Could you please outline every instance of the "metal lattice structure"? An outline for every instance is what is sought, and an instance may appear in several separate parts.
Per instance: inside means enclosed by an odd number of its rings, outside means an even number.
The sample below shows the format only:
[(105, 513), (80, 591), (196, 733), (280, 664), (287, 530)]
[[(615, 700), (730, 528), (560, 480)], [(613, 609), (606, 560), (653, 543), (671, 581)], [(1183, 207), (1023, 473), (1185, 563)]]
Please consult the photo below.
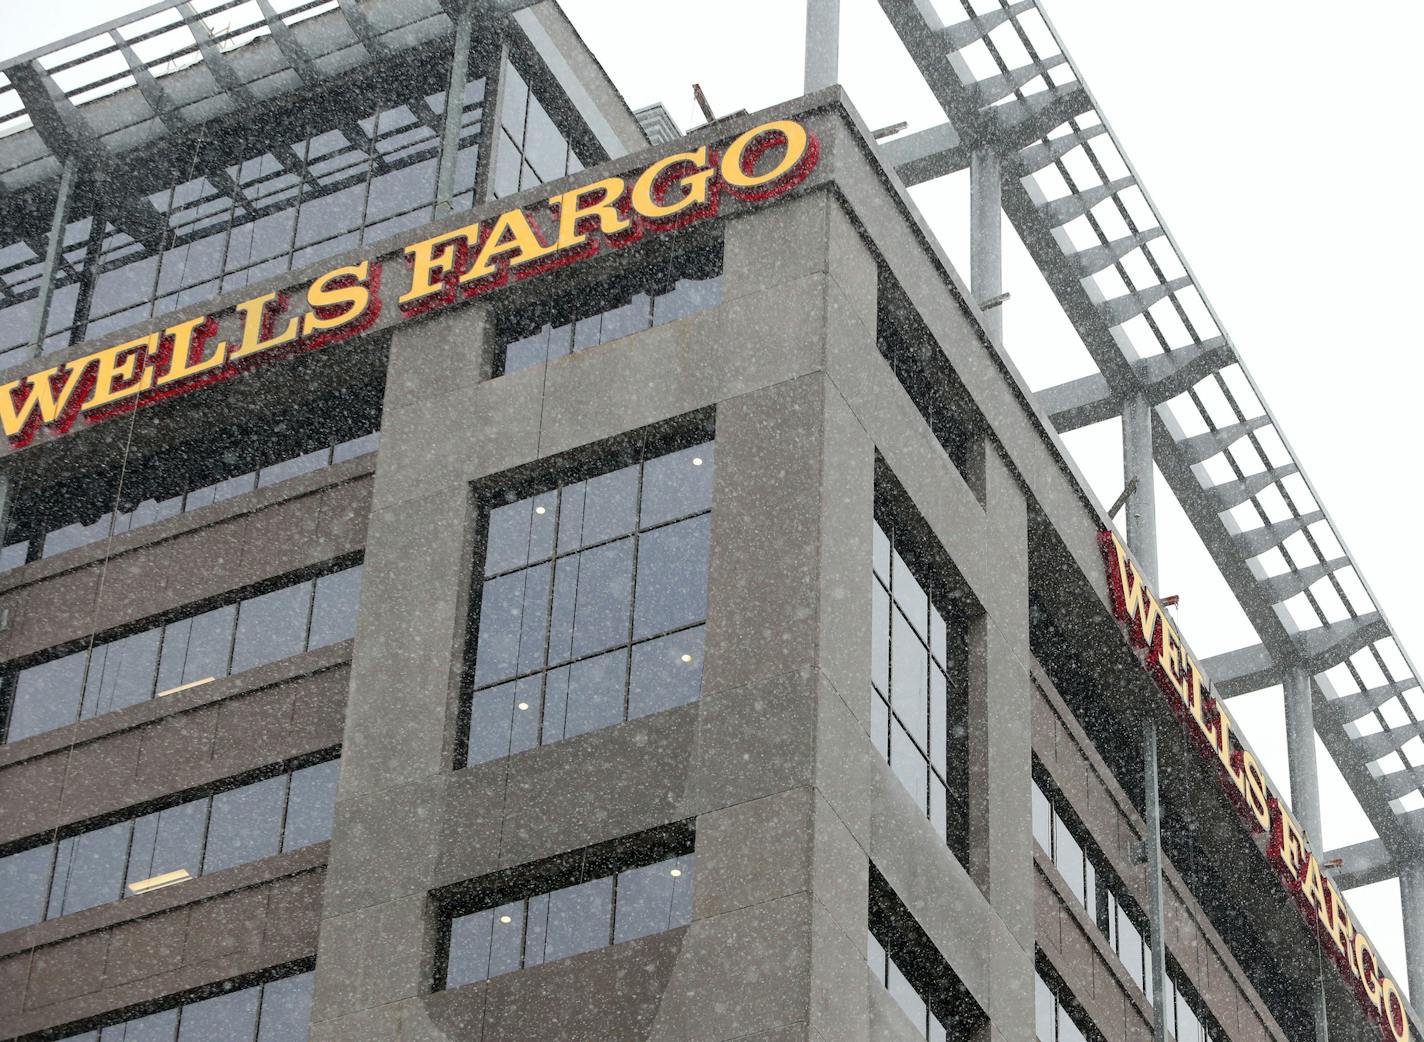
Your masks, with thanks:
[[(1127, 456), (1144, 443), (1261, 641), (1202, 664), (1223, 697), (1284, 684), (1295, 810), (1312, 835), (1319, 836), (1319, 801), (1313, 735), (1319, 733), (1380, 839), (1326, 854), (1343, 862), (1335, 874), (1342, 888), (1401, 876), (1414, 994), (1424, 992), (1420, 866), (1424, 840), (1424, 767), (1413, 766), (1404, 747), (1424, 734), (1418, 675), (1406, 655), (1187, 263), (1037, 0), (962, 2), (964, 19), (946, 25), (929, 0), (880, 0), (881, 7), (948, 119), (944, 124), (887, 141), (883, 152), (908, 187), (922, 183), (988, 161), (999, 165), (1002, 207), (1099, 369), (1096, 374), (1039, 392), (1038, 401), (1060, 433), (1122, 415)], [(812, 1), (811, 26), (834, 27), (834, 19)], [(1135, 408), (1145, 429), (1132, 431)], [(975, 277), (975, 295), (988, 296)]]

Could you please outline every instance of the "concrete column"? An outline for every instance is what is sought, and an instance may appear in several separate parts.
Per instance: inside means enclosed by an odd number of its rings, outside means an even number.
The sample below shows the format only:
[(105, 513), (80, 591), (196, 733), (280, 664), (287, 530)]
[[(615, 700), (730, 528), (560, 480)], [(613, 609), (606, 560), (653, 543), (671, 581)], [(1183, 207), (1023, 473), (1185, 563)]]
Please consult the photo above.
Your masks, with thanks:
[(1147, 911), (1150, 927), (1150, 957), (1152, 964), (1152, 996), (1154, 1040), (1164, 1042), (1167, 1038), (1166, 1003), (1165, 924), (1164, 905), (1163, 856), (1161, 846), (1161, 806), (1158, 785), (1158, 755), (1156, 724), (1150, 721), (1144, 725), (1142, 737), (1145, 817), (1146, 829), (1147, 877), (1149, 894)]
[(838, 68), (840, 0), (807, 0), (807, 12), (805, 42), (804, 93), (810, 93), (836, 83), (838, 79)]
[(1406, 951), (1406, 963), (1409, 994), (1411, 1002), (1416, 1008), (1424, 1004), (1424, 858), (1417, 857), (1400, 868), (1400, 893)]
[(1292, 810), (1315, 850), (1323, 850), (1321, 811), (1313, 719), (1312, 676), (1304, 667), (1294, 666), (1288, 671), (1284, 685), (1284, 705)]
[(1122, 414), (1123, 468), (1125, 485), (1137, 478), (1137, 484), (1126, 505), (1126, 531), (1128, 548), (1154, 590), (1158, 582), (1153, 454), (1152, 408), (1145, 395), (1137, 394), (1124, 400)]
[(971, 245), (970, 281), (972, 294), (979, 305), (993, 304), (983, 312), (986, 328), (996, 342), (1003, 342), (1003, 302), (993, 303), (1002, 294), (1002, 183), (999, 156), (990, 149), (981, 149), (973, 153), (970, 166), (971, 218), (970, 225)]
[(992, 936), (986, 945), (990, 967), (990, 1014), (995, 1038), (1030, 1038), (1033, 1030), (1034, 877), (1031, 830), (1025, 826), (1031, 819), (1031, 684), (1025, 664), (1030, 660), (1028, 629), (1028, 519), (1025, 493), (995, 446), (986, 440), (982, 447), (982, 483), (990, 537), (984, 551), (992, 556), (993, 585), (970, 634), (969, 763), (969, 870), (1007, 930), (1007, 937)]

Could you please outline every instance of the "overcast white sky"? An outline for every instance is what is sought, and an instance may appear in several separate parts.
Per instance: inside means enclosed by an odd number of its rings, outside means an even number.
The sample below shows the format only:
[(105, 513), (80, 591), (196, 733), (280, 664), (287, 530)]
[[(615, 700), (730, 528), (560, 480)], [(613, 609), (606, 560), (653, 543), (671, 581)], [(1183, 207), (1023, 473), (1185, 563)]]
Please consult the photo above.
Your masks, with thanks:
[[(1424, 610), (1414, 593), (1422, 572), (1414, 531), (1421, 505), (1416, 463), (1420, 328), (1409, 324), (1418, 296), (1421, 211), (1404, 200), (1422, 149), (1414, 128), (1416, 42), (1424, 31), (1424, 6), (1390, 3), (1387, 19), (1321, 18), (1313, 6), (1276, 0), (1145, 3), (1140, 0), (1043, 0), (1044, 7), (1182, 250), (1407, 652), (1424, 663)], [(647, 0), (608, 0), (565, 0), (565, 8), (632, 105), (663, 101), (683, 128), (699, 123), (689, 84), (700, 82), (718, 113), (763, 107), (801, 94), (804, 0), (729, 0), (688, 7)], [(943, 120), (931, 97), (916, 81), (875, 0), (843, 0), (841, 80), (870, 127), (908, 120), (913, 131)], [(1198, 655), (1207, 656), (1255, 641), (1164, 487), (1160, 490), (1162, 592), (1182, 595), (1179, 622)], [(1006, 345), (1035, 388), (1087, 373), (1089, 362), (1016, 242), (1006, 249)], [(145, 6), (134, 0), (75, 0), (55, 6), (0, 0), (5, 22), (1, 59)], [(916, 200), (967, 277), (967, 186), (962, 176), (916, 190)], [(1234, 700), (1232, 707), (1284, 793), (1288, 782), (1278, 690)], [(1402, 986), (1405, 967), (1396, 883), (1352, 891), (1351, 900)], [(1122, 486), (1116, 423), (1070, 436), (1068, 444), (1102, 502), (1113, 500)], [(1321, 749), (1325, 799), (1324, 845), (1331, 848), (1374, 835)], [(963, 17), (958, 0), (933, 0), (945, 14), (946, 22)]]

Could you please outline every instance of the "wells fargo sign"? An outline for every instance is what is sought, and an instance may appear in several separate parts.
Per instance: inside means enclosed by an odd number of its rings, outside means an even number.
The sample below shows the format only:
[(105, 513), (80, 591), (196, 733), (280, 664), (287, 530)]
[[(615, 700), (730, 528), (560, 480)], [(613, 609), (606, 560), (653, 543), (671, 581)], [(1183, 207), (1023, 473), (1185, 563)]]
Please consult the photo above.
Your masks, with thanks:
[[(407, 278), (396, 301), (397, 319), (426, 313), (501, 286), (635, 241), (648, 234), (670, 231), (717, 214), (724, 194), (746, 202), (759, 202), (787, 191), (806, 179), (820, 157), (817, 138), (798, 122), (780, 119), (748, 130), (718, 150), (706, 146), (662, 156), (632, 178), (606, 177), (557, 195), (539, 208), (518, 209), (405, 246)], [(0, 426), (14, 448), (29, 444), (41, 430), (61, 435), (78, 422), (91, 423), (225, 379), (246, 369), (345, 339), (369, 329), (382, 317), (382, 260), (373, 259), (333, 269), (313, 279), (296, 302), (278, 290), (245, 300), (227, 312), (199, 315), (0, 386)]]
[(1395, 982), (1385, 973), (1366, 935), (1357, 927), (1335, 883), (1325, 873), (1295, 819), (1271, 787), (1257, 758), (1233, 737), (1230, 719), (1210, 692), (1209, 685), (1178, 632), (1143, 579), (1115, 534), (1106, 530), (1099, 535), (1114, 610), (1134, 645), (1145, 650), (1145, 664), (1199, 753), (1214, 762), (1223, 787), (1253, 833), (1268, 833), (1268, 858), (1343, 975), (1369, 1013), (1381, 1026), (1389, 1039), (1408, 1042), (1410, 1031), (1403, 999)]

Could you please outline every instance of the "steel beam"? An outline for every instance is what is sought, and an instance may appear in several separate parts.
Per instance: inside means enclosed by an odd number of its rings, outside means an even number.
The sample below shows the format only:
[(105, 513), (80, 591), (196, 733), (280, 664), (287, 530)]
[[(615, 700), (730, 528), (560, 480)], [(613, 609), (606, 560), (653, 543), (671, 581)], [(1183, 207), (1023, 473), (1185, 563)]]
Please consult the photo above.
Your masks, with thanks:
[(1400, 892), (1406, 952), (1406, 962), (1409, 993), (1415, 1003), (1424, 1000), (1424, 857), (1417, 856), (1401, 867), (1400, 876)]
[(1126, 531), (1128, 546), (1150, 586), (1158, 587), (1158, 559), (1157, 555), (1152, 408), (1144, 394), (1138, 394), (1125, 401), (1122, 416), (1123, 469), (1125, 487), (1137, 482), (1126, 503)]
[(838, 82), (838, 60), (840, 32), (840, 0), (806, 0), (806, 17), (804, 75), (804, 93), (810, 94)]
[[(458, 149), (464, 106), (464, 95), (467, 84), (476, 0), (465, 0), (456, 21), (450, 73), (445, 104), (443, 135), (436, 180), (436, 197), (433, 214), (436, 219), (447, 215), (452, 211)], [(488, 120), (490, 114), (486, 111), (484, 118)]]
[(970, 170), (970, 269), (971, 292), (981, 308), (987, 307), (982, 316), (985, 329), (997, 343), (1003, 340), (1002, 262), (1002, 210), (1001, 203), (1002, 181), (998, 156), (989, 149), (979, 149), (973, 153)]
[[(1377, 838), (1326, 851), (1320, 858), (1341, 891), (1367, 885), (1397, 876), (1399, 872), (1394, 857), (1382, 841)], [(1329, 867), (1338, 860), (1338, 867)]]
[(1294, 666), (1287, 671), (1284, 687), (1284, 705), (1292, 810), (1315, 849), (1319, 849), (1323, 836), (1315, 744), (1315, 733), (1311, 676), (1302, 666)]
[(53, 295), (54, 284), (62, 252), (69, 208), (80, 161), (78, 152), (71, 152), (65, 159), (56, 197), (47, 246), (38, 288), (36, 323), (31, 349), (32, 357), (38, 357), (43, 353), (48, 321)]

